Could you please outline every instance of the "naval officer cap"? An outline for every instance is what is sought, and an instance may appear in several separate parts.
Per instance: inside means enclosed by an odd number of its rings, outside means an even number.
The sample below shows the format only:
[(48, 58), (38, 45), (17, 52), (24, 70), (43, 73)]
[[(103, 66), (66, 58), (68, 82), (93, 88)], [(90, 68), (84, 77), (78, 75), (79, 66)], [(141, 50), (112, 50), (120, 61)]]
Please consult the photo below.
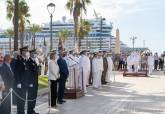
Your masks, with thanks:
[(24, 51), (28, 51), (28, 46), (23, 46), (25, 47), (20, 48), (20, 52)]
[(35, 49), (28, 51), (31, 53), (36, 53), (38, 51)]
[(70, 50), (69, 53), (72, 54), (74, 53), (74, 50)]
[(86, 50), (82, 50), (80, 53), (80, 55), (82, 55), (86, 53), (88, 51)]

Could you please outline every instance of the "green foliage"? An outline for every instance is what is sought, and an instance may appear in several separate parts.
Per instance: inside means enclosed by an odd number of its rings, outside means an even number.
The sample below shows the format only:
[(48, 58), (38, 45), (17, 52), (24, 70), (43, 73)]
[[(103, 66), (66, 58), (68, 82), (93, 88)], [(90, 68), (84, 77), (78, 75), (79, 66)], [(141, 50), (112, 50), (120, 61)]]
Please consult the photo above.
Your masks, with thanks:
[(85, 12), (83, 13), (87, 14), (87, 5), (91, 4), (91, 0), (68, 0), (66, 4), (66, 8), (69, 10), (71, 15), (73, 15), (74, 23), (74, 31), (75, 37), (79, 43), (78, 44), (78, 52), (80, 49), (80, 39), (78, 38), (83, 38), (85, 34), (83, 33), (85, 32), (79, 32), (85, 29), (82, 27), (78, 27), (79, 23), (79, 17), (81, 16), (82, 19), (82, 13)]
[(91, 1), (92, 0), (68, 0), (66, 6), (67, 9), (70, 10), (70, 13), (73, 14), (74, 17), (79, 17), (82, 12), (83, 10), (86, 15), (87, 11), (87, 8), (86, 8), (89, 3), (90, 5)]
[(5, 35), (9, 37), (13, 37), (14, 35), (14, 31), (11, 29), (7, 29), (4, 33)]
[(68, 38), (70, 34), (70, 32), (66, 29), (61, 29), (58, 33), (59, 40), (63, 42), (65, 42)]
[[(20, 0), (19, 3), (18, 17), (19, 21), (18, 19), (19, 27), (19, 32), (24, 32), (24, 29), (26, 24), (30, 24), (30, 22), (29, 18), (31, 15), (29, 13), (29, 7), (26, 2), (25, 0)], [(7, 19), (12, 20), (14, 24), (14, 9), (15, 5), (14, 4), (14, 0), (7, 0), (7, 9), (6, 7), (7, 11), (7, 16), (6, 14)]]
[(37, 33), (42, 31), (42, 29), (39, 25), (33, 24), (31, 26), (30, 24), (28, 31), (29, 29), (29, 33), (30, 32), (33, 34)]
[(86, 36), (87, 36), (90, 31), (91, 31), (91, 27), (90, 23), (86, 20), (85, 19), (81, 19), (79, 28), (78, 29), (78, 35), (80, 39), (82, 39)]

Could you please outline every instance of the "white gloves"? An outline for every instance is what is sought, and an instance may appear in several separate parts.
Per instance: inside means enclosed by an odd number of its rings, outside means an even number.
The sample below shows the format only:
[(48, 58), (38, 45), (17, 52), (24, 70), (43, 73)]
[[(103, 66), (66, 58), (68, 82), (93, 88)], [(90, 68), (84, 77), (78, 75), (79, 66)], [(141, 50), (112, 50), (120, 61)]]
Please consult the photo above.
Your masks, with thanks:
[(29, 87), (33, 87), (33, 84), (30, 84)]
[(19, 88), (21, 88), (21, 84), (17, 84), (17, 88), (21, 89)]
[[(17, 88), (20, 88), (18, 89), (22, 88), (21, 84), (17, 84)], [(33, 84), (30, 84), (29, 87), (33, 87)]]

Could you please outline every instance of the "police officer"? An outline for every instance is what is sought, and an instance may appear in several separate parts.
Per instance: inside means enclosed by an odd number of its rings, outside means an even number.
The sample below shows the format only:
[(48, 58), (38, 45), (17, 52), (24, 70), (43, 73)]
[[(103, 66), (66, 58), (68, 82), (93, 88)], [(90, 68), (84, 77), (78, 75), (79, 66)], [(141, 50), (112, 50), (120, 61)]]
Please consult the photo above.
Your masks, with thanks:
[(28, 99), (30, 100), (30, 99), (34, 101), (30, 101), (28, 103), (28, 113), (31, 114), (39, 114), (35, 112), (34, 109), (36, 104), (36, 100), (35, 99), (37, 98), (38, 86), (38, 78), (39, 66), (39, 62), (38, 62), (36, 49), (29, 51), (30, 53), (30, 57), (28, 61), (30, 70), (31, 80), (32, 78), (31, 82), (32, 86), (31, 84), (32, 87), (28, 89)]
[[(34, 88), (33, 80), (34, 80), (33, 76), (31, 74), (30, 61), (29, 59), (30, 55), (28, 51), (28, 46), (21, 48), (20, 49), (20, 56), (18, 56), (18, 58), (16, 62), (16, 68), (17, 68), (15, 72), (16, 76), (15, 74), (17, 89), (18, 89), (18, 93), (16, 93), (20, 96), (17, 96), (17, 114), (25, 114), (24, 107), (25, 109), (25, 103), (26, 95), (30, 95), (26, 97), (31, 100), (30, 98), (31, 94), (32, 94), (30, 90), (33, 88)], [(34, 111), (34, 113), (29, 110), (30, 109), (28, 106), (28, 114), (36, 114)]]

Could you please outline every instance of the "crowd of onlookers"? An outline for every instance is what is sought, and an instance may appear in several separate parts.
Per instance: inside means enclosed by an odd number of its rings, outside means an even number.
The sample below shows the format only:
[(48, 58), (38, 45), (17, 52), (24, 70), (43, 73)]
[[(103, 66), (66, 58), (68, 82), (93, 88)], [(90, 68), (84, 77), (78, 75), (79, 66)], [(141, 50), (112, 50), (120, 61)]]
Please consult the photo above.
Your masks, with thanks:
[[(152, 54), (152, 55), (154, 59), (154, 66), (153, 70), (157, 71), (158, 70), (164, 70), (165, 62), (165, 53), (158, 55), (158, 53), (154, 53), (154, 56), (152, 53), (148, 52), (147, 53), (143, 53), (139, 54), (141, 55), (140, 65), (140, 69), (143, 70), (147, 68), (147, 64), (149, 64), (147, 62), (148, 56)], [(117, 64), (119, 64), (117, 66), (117, 70), (125, 70), (127, 67), (127, 59), (128, 55), (124, 54), (122, 55), (121, 55)]]

